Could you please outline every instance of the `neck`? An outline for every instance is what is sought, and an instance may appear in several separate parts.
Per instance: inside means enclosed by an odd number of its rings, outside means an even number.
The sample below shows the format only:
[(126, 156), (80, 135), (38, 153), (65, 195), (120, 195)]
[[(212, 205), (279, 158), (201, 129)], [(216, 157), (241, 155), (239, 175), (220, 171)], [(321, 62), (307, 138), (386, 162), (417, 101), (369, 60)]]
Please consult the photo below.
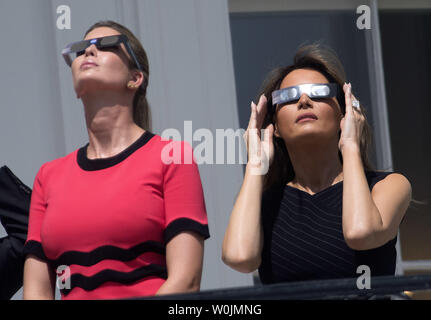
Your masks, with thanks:
[(133, 118), (133, 96), (129, 95), (126, 96), (104, 91), (105, 92), (97, 94), (93, 93), (81, 97), (84, 105), (85, 116), (89, 140), (89, 145), (87, 151), (87, 157), (91, 159), (112, 157), (127, 148), (143, 134), (144, 130), (134, 123)]
[(289, 156), (295, 173), (295, 177), (289, 184), (312, 194), (316, 193), (342, 180), (343, 180), (343, 170), (341, 162), (338, 155), (338, 142), (336, 138), (331, 141), (324, 143), (321, 140), (310, 144), (300, 144), (296, 143), (286, 147), (289, 151)]

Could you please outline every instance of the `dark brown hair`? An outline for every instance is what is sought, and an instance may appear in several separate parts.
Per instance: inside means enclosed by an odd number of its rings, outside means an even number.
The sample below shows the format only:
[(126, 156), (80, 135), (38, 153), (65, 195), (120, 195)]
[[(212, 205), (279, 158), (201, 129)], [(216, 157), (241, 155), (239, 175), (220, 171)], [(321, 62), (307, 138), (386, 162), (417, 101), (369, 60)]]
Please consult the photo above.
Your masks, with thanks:
[[(137, 125), (146, 130), (151, 130), (151, 114), (149, 105), (146, 96), (149, 78), (149, 65), (146, 52), (140, 42), (129, 29), (116, 22), (107, 20), (108, 21), (100, 21), (91, 26), (86, 32), (85, 36), (93, 30), (100, 27), (108, 27), (117, 31), (121, 34), (126, 35), (129, 40), (130, 45), (142, 69), (144, 80), (142, 84), (138, 89), (135, 94), (133, 102), (133, 120)], [(136, 68), (133, 61), (129, 59), (129, 68), (132, 69)]]
[[(270, 123), (275, 124), (276, 118), (276, 108), (272, 104), (272, 92), (279, 89), (284, 78), (292, 71), (298, 69), (311, 69), (319, 72), (325, 76), (329, 82), (338, 83), (338, 88), (337, 101), (344, 115), (345, 112), (345, 100), (343, 86), (346, 80), (344, 69), (335, 52), (329, 48), (325, 47), (320, 44), (310, 44), (299, 48), (294, 57), (293, 64), (289, 66), (276, 68), (269, 73), (264, 81), (259, 95), (264, 94), (267, 99), (267, 113), (262, 128), (266, 128)], [(293, 179), (295, 175), (286, 146), (282, 138), (274, 136), (274, 158), (265, 177), (264, 186), (265, 190), (274, 185), (284, 185)], [(365, 118), (364, 128), (360, 140), (360, 151), (363, 164), (365, 170), (371, 170), (371, 166), (368, 158), (368, 149), (371, 142), (371, 128)], [(342, 164), (342, 155), (339, 151), (339, 157)], [(361, 104), (362, 113), (365, 115), (365, 111)]]

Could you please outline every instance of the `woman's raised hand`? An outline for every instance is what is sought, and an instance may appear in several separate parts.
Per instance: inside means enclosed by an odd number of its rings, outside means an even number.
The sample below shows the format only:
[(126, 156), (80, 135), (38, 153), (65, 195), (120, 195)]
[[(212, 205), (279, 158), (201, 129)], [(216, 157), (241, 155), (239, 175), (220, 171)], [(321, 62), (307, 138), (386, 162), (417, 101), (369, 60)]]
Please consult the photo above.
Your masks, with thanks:
[(263, 131), (264, 139), (262, 142), (261, 138), (261, 131), (267, 112), (267, 99), (263, 94), (259, 99), (258, 104), (251, 103), (251, 114), (247, 130), (244, 134), (248, 155), (248, 161), (244, 178), (240, 191), (234, 205), (226, 232), (224, 237), (222, 251), (222, 258), (225, 263), (234, 269), (244, 273), (248, 273), (254, 271), (260, 266), (263, 246), (263, 228), (261, 222), (261, 202), (264, 185), (264, 175), (266, 174), (274, 154), (273, 139), (274, 126), (270, 125)]
[[(265, 129), (261, 130), (267, 111), (267, 100), (265, 96), (261, 94), (257, 105), (253, 102), (251, 102), (251, 113), (248, 127), (244, 135), (245, 142), (246, 142), (248, 157), (248, 165), (253, 169), (253, 173), (258, 174), (266, 174), (274, 156), (274, 149), (273, 140), (274, 126), (270, 123)], [(261, 139), (262, 130), (264, 137), (263, 142)]]
[(346, 146), (356, 148), (359, 152), (360, 145), (360, 141), (362, 132), (364, 125), (365, 118), (360, 109), (352, 107), (352, 101), (356, 99), (351, 91), (351, 83), (348, 84), (344, 84), (343, 89), (345, 93), (345, 100), (346, 110), (345, 115), (341, 121), (340, 125), (341, 129), (341, 134), (339, 142), (339, 149), (342, 153)]

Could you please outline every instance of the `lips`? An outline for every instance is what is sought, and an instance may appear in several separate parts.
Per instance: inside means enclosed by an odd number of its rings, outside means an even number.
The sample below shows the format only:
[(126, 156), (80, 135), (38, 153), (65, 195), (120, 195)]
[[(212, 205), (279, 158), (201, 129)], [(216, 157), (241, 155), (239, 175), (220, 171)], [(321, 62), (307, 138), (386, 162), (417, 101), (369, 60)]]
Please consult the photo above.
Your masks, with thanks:
[(86, 61), (85, 61), (81, 64), (80, 69), (88, 68), (94, 66), (99, 66), (96, 63), (90, 60)]
[(306, 119), (312, 120), (316, 120), (318, 119), (316, 115), (312, 113), (304, 113), (297, 117), (296, 122), (299, 122)]

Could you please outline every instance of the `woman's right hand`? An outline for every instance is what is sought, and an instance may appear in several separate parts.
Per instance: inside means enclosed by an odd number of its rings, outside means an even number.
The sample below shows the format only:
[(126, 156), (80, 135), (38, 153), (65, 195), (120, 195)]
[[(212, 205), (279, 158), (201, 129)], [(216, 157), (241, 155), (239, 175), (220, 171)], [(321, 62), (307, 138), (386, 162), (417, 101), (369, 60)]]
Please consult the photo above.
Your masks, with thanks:
[(251, 105), (251, 114), (249, 124), (244, 136), (247, 148), (248, 156), (248, 161), (241, 189), (235, 202), (223, 242), (222, 251), (222, 260), (232, 268), (238, 271), (246, 273), (253, 272), (260, 266), (263, 246), (263, 230), (261, 220), (261, 205), (264, 181), (263, 177), (267, 172), (274, 155), (273, 137), (274, 129), (272, 124), (263, 130), (264, 140), (261, 140), (261, 131), (267, 111), (267, 99), (263, 94), (259, 99), (257, 106), (252, 102)]
[(263, 230), (261, 222), (261, 205), (264, 179), (262, 175), (266, 174), (274, 155), (273, 136), (274, 128), (271, 123), (264, 131), (264, 141), (261, 140), (261, 131), (267, 110), (267, 99), (263, 94), (259, 99), (257, 106), (252, 102), (251, 105), (251, 114), (249, 124), (244, 136), (247, 147), (248, 157), (248, 162), (241, 189), (235, 202), (224, 238), (222, 249), (222, 260), (232, 268), (238, 271), (246, 273), (253, 272), (260, 266), (263, 246)]
[(268, 170), (269, 166), (272, 162), (274, 157), (274, 149), (273, 140), (274, 128), (273, 124), (270, 124), (263, 130), (264, 134), (264, 138), (262, 142), (261, 137), (261, 130), (267, 111), (267, 100), (263, 93), (260, 97), (257, 105), (253, 102), (251, 102), (251, 113), (248, 127), (244, 135), (245, 142), (246, 142), (248, 157), (248, 163), (247, 165), (254, 169), (254, 172), (258, 174), (265, 174)]

